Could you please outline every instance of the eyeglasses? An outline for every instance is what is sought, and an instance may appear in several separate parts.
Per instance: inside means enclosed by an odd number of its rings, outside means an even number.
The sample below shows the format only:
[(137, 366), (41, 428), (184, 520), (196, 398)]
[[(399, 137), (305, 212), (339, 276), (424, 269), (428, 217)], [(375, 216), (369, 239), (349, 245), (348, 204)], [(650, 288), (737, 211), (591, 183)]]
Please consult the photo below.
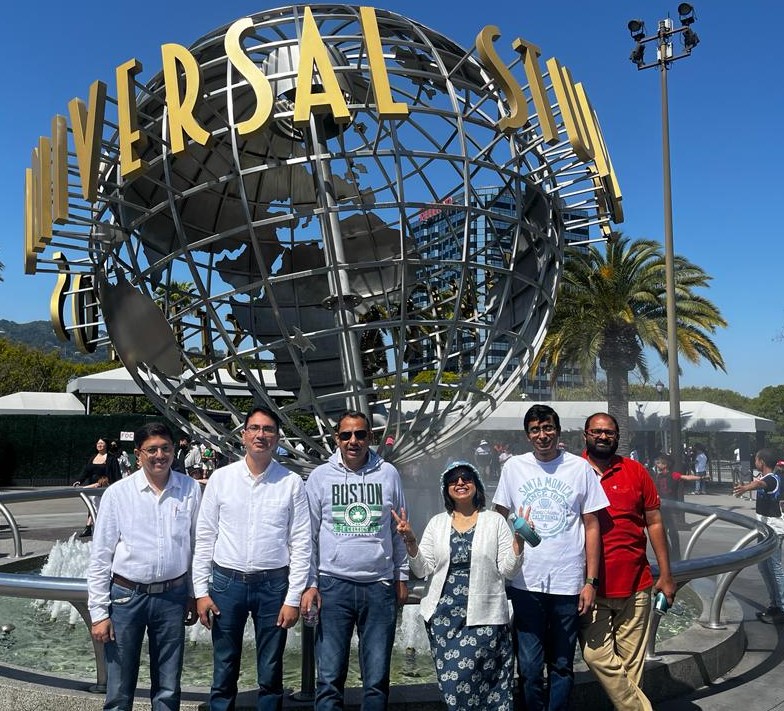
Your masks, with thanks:
[(617, 437), (619, 433), (615, 430), (605, 429), (590, 429), (586, 430), (586, 434), (592, 437), (598, 437), (605, 436), (608, 438), (612, 439)]
[(261, 432), (266, 435), (274, 435), (278, 434), (278, 428), (273, 425), (263, 425), (253, 424), (245, 427), (245, 431), (253, 435)]
[(366, 439), (368, 435), (368, 430), (356, 430), (354, 431), (342, 431), (337, 434), (339, 441), (347, 442), (352, 438), (352, 434), (357, 440), (362, 441)]
[(174, 450), (173, 446), (169, 445), (165, 445), (158, 447), (153, 447), (153, 446), (140, 449), (140, 451), (144, 453), (149, 456), (154, 456), (160, 451), (162, 454), (167, 455), (172, 454)]
[(557, 430), (557, 426), (550, 424), (546, 424), (541, 426), (536, 426), (530, 427), (527, 431), (528, 434), (533, 436), (537, 435), (541, 433), (548, 434), (554, 434)]
[(474, 479), (473, 475), (469, 474), (457, 474), (450, 476), (447, 480), (447, 485), (451, 486), (461, 482), (464, 484), (474, 483)]

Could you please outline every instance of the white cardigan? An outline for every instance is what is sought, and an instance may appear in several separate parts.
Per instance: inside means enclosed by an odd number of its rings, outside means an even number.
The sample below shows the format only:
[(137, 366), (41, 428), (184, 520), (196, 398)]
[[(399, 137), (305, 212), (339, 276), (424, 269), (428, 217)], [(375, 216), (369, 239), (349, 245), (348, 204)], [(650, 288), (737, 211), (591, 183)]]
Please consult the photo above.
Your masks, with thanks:
[[(473, 538), (469, 576), (469, 587), (466, 625), (506, 624), (510, 621), (504, 579), (511, 579), (520, 571), (524, 555), (516, 556), (512, 547), (513, 537), (506, 520), (497, 512), (484, 510), (479, 513)], [(427, 591), (420, 603), (420, 613), (427, 622), (432, 617), (442, 593), (450, 563), (451, 514), (444, 512), (433, 517), (427, 525), (415, 557), (409, 557), (411, 572), (419, 578), (429, 577)]]

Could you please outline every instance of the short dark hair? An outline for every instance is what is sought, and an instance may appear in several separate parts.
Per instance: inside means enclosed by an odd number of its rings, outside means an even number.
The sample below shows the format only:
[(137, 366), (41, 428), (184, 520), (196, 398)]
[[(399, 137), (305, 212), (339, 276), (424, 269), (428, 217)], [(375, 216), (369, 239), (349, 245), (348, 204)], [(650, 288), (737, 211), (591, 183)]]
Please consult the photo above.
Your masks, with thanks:
[(166, 424), (159, 422), (151, 422), (145, 424), (134, 432), (134, 444), (136, 449), (141, 449), (142, 444), (150, 438), (155, 436), (159, 436), (167, 439), (173, 443), (173, 436), (171, 430)]
[(360, 411), (354, 410), (347, 410), (341, 414), (337, 421), (335, 429), (338, 431), (343, 420), (349, 418), (359, 418), (364, 420), (367, 426), (368, 431), (372, 431), (372, 426), (369, 417), (364, 413)]
[(590, 423), (593, 418), (601, 416), (610, 419), (614, 424), (616, 430), (619, 434), (620, 430), (619, 425), (617, 419), (613, 416), (606, 412), (599, 411), (592, 414), (587, 417), (585, 421), (584, 427), (584, 431), (587, 431)]
[(775, 469), (778, 459), (776, 455), (772, 449), (768, 448), (764, 448), (759, 450), (756, 454), (756, 458), (761, 459), (765, 465), (771, 469)]
[(446, 511), (451, 514), (454, 510), (454, 503), (448, 493), (449, 486), (448, 481), (450, 473), (455, 470), (461, 469), (469, 472), (474, 482), (476, 488), (476, 492), (473, 498), (473, 504), (479, 510), (483, 510), (486, 506), (486, 495), (484, 485), (475, 467), (467, 462), (458, 462), (447, 468), (443, 474), (442, 494)]
[(552, 407), (540, 404), (536, 404), (529, 408), (524, 417), (524, 428), (527, 433), (529, 423), (533, 421), (540, 421), (551, 419), (559, 432), (561, 430), (560, 421), (558, 414)]
[(669, 470), (672, 470), (673, 466), (673, 458), (669, 454), (664, 452), (660, 452), (655, 457), (654, 461), (661, 460), (666, 463)]
[(281, 423), (279, 415), (270, 408), (265, 406), (256, 406), (249, 411), (246, 416), (244, 421), (243, 428), (247, 428), (248, 423), (252, 416), (256, 414), (262, 414), (268, 417), (274, 421), (277, 428), (279, 431), (281, 428)]

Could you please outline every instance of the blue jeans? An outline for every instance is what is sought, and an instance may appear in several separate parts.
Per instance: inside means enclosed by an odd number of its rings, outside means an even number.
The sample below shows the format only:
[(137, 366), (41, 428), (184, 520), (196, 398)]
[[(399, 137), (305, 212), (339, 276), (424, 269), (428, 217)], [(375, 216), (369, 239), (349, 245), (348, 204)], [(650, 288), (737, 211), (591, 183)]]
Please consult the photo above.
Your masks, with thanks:
[(105, 643), (104, 649), (107, 672), (107, 689), (104, 711), (128, 711), (132, 708), (137, 682), (143, 638), (146, 630), (149, 642), (151, 689), (151, 704), (153, 711), (177, 711), (180, 707), (180, 683), (184, 645), (184, 617), (187, 598), (187, 585), (184, 579), (182, 585), (161, 594), (143, 594), (113, 583), (110, 590), (110, 615), (116, 640)]
[[(706, 482), (703, 478), (694, 482), (694, 494), (700, 493), (705, 494), (706, 492)], [(700, 476), (704, 476), (704, 473), (701, 473)]]
[(343, 694), (347, 675), (352, 634), (356, 624), (359, 640), (359, 658), (364, 691), (362, 705), (362, 711), (384, 711), (387, 707), (391, 655), (395, 632), (397, 616), (396, 590), (391, 580), (371, 583), (358, 583), (321, 574), (319, 584), (322, 604), (316, 638), (318, 669), (315, 707), (316, 711), (334, 711), (343, 709)]
[(210, 699), (210, 711), (233, 711), (236, 700), (244, 631), (249, 614), (253, 621), (255, 634), (258, 692), (257, 711), (278, 711), (282, 708), (283, 694), (283, 659), (287, 630), (277, 626), (277, 620), (288, 589), (288, 568), (253, 574), (252, 578), (243, 579), (242, 574), (222, 572), (213, 567), (213, 577), (210, 587), (210, 595), (221, 614), (213, 617), (212, 632), (214, 668)]
[(768, 591), (771, 605), (784, 610), (784, 568), (782, 565), (782, 542), (784, 542), (784, 535), (778, 533), (778, 549), (774, 551), (772, 557), (758, 563), (758, 568)]
[[(508, 593), (513, 606), (514, 617), (513, 622), (517, 645), (518, 669), (527, 711), (567, 711), (574, 681), (573, 664), (578, 628), (578, 595), (556, 595), (509, 588)], [(548, 673), (549, 687), (549, 702), (545, 691), (543, 672), (546, 663)]]

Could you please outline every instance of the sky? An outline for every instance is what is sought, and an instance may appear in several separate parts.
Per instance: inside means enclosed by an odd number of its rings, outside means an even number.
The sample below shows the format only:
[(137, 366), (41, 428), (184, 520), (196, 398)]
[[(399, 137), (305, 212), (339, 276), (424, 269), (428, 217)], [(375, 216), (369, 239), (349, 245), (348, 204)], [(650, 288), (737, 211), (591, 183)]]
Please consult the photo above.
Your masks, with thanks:
[[(725, 388), (753, 397), (765, 386), (784, 384), (780, 363), (784, 362), (784, 306), (779, 295), (777, 261), (782, 258), (781, 227), (767, 212), (781, 199), (782, 181), (777, 167), (784, 158), (784, 145), (775, 132), (784, 117), (784, 93), (774, 56), (784, 12), (779, 4), (761, 0), (748, 0), (741, 6), (728, 0), (705, 0), (694, 4), (697, 21), (692, 26), (701, 40), (691, 56), (675, 63), (668, 75), (675, 250), (713, 277), (703, 295), (717, 305), (729, 326), (717, 332), (714, 338), (726, 362), (726, 374), (705, 364), (693, 366), (682, 363), (681, 385)], [(89, 86), (96, 78), (105, 81), (114, 96), (114, 68), (134, 56), (145, 65), (140, 80), (148, 80), (161, 69), (160, 46), (171, 41), (187, 46), (216, 28), (279, 3), (250, 2), (207, 3), (200, 0), (156, 2), (110, 3), (86, 0), (67, 3), (45, 1), (17, 4), (0, 49), (0, 63), (6, 67), (0, 116), (0, 212), (5, 218), (0, 244), (0, 259), (5, 265), (0, 292), (0, 318), (21, 322), (48, 319), (54, 275), (23, 275), (23, 176), (39, 136), (50, 134), (50, 119), (57, 113), (67, 114), (67, 101), (76, 96), (87, 98)], [(554, 55), (583, 83), (598, 115), (623, 195), (624, 222), (617, 227), (630, 237), (663, 240), (661, 108), (660, 75), (656, 69), (640, 71), (628, 60), (633, 44), (626, 26), (631, 18), (643, 19), (649, 35), (669, 12), (677, 24), (677, 1), (625, 0), (562, 0), (558, 3), (506, 0), (472, 4), (443, 0), (389, 0), (374, 6), (398, 12), (425, 24), (468, 49), (483, 25), (494, 24), (502, 31), (495, 47), (508, 62), (512, 57), (510, 42), (519, 36), (541, 47), (542, 61)], [(668, 382), (667, 369), (653, 354), (649, 359), (651, 382)]]

